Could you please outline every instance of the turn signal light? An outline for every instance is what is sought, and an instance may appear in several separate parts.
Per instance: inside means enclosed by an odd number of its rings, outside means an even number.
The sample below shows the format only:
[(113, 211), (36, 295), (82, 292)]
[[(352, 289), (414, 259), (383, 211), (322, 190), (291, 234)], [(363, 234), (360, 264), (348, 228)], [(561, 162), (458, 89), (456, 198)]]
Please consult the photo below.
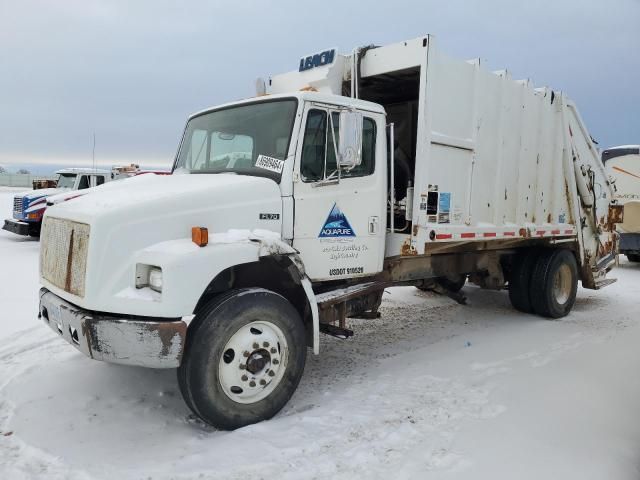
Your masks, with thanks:
[(208, 243), (208, 229), (205, 227), (192, 227), (192, 242), (199, 246), (204, 248)]

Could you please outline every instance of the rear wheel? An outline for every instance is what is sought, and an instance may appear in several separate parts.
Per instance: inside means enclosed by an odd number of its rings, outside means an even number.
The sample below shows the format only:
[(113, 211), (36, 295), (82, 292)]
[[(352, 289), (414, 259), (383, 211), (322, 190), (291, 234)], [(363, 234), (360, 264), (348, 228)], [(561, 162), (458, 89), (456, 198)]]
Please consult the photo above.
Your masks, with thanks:
[(640, 262), (640, 254), (626, 254), (627, 259), (632, 262)]
[(570, 250), (562, 250), (549, 250), (542, 253), (536, 263), (532, 274), (530, 295), (532, 307), (537, 314), (551, 318), (560, 318), (565, 316), (571, 311), (576, 299), (578, 275), (576, 258)]
[(306, 358), (305, 328), (297, 311), (285, 298), (273, 292), (262, 289), (246, 289), (231, 292), (215, 299), (205, 306), (190, 325), (182, 363), (178, 370), (178, 382), (185, 401), (192, 411), (205, 422), (221, 429), (234, 429), (270, 418), (285, 405), (297, 387), (303, 372)]
[(512, 305), (515, 309), (525, 313), (533, 313), (534, 311), (531, 303), (530, 294), (530, 290), (531, 280), (535, 263), (540, 253), (535, 249), (528, 249), (516, 255), (513, 262), (508, 287), (509, 297)]

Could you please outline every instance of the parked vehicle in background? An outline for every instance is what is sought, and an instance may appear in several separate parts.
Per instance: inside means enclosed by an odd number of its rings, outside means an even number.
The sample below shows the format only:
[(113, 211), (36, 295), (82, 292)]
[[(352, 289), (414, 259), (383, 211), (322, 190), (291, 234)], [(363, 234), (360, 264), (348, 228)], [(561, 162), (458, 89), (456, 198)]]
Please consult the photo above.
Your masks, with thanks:
[(32, 184), (33, 190), (36, 190), (48, 188), (56, 188), (57, 182), (57, 180), (51, 179), (37, 179), (32, 181)]
[(5, 220), (3, 229), (19, 235), (38, 237), (40, 233), (43, 215), (47, 207), (47, 198), (56, 194), (73, 190), (81, 190), (102, 184), (110, 180), (110, 172), (106, 170), (75, 168), (68, 168), (55, 172), (58, 176), (55, 188), (43, 188), (15, 195), (13, 206), (13, 218)]
[(481, 69), (479, 61), (455, 61), (440, 53), (432, 36), (386, 46), (359, 48), (344, 56), (331, 49), (301, 59), (297, 70), (258, 83), (258, 97), (206, 109), (188, 118), (171, 176), (140, 176), (50, 208), (45, 214), (42, 234), (40, 316), (53, 331), (92, 359), (157, 368), (178, 368), (178, 381), (184, 400), (197, 417), (220, 428), (231, 429), (270, 418), (286, 404), (298, 385), (305, 365), (307, 346), (320, 353), (320, 332), (343, 338), (351, 336), (349, 317), (377, 317), (384, 289), (393, 285), (437, 286), (453, 296), (466, 278), (484, 289), (506, 289), (515, 309), (551, 318), (567, 316), (574, 305), (579, 280), (585, 288), (599, 289), (614, 281), (606, 276), (616, 262), (615, 228), (609, 220), (612, 191), (597, 150), (573, 102), (563, 93)]
[(640, 262), (640, 145), (624, 145), (610, 148), (602, 151), (602, 161), (610, 178), (614, 179), (614, 199), (624, 206), (623, 215), (623, 222), (617, 226), (620, 237), (619, 242), (619, 252), (625, 254), (631, 262)]
[(13, 211), (13, 218), (5, 220), (3, 229), (17, 234), (38, 237), (40, 233), (43, 216), (47, 206), (60, 201), (64, 201), (83, 195), (88, 192), (90, 188), (102, 185), (111, 181), (125, 178), (142, 173), (138, 165), (133, 164), (125, 166), (115, 166), (111, 170), (88, 168), (69, 168), (56, 171), (57, 178), (55, 187), (41, 188), (35, 188), (49, 185), (41, 181), (34, 182), (34, 190), (24, 193), (17, 194), (14, 198)]
[[(149, 170), (141, 170), (139, 166), (135, 164), (125, 166), (112, 167), (110, 180), (120, 180), (140, 175), (152, 174), (157, 175), (169, 175), (171, 171)], [(86, 190), (73, 190), (49, 196), (47, 199), (47, 206), (50, 206), (76, 198), (77, 198), (85, 195), (94, 190), (84, 189)]]

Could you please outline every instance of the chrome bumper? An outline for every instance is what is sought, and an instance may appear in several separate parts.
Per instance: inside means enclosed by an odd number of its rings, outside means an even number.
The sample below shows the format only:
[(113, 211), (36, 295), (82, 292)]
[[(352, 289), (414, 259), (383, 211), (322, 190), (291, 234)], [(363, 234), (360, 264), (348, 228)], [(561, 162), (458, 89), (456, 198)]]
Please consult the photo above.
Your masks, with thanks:
[(135, 318), (124, 318), (103, 314), (97, 314), (80, 308), (64, 300), (43, 287), (40, 294), (39, 316), (50, 328), (83, 353), (93, 359), (114, 363), (155, 368), (175, 368), (180, 365), (186, 336), (187, 324), (181, 320), (170, 320)]

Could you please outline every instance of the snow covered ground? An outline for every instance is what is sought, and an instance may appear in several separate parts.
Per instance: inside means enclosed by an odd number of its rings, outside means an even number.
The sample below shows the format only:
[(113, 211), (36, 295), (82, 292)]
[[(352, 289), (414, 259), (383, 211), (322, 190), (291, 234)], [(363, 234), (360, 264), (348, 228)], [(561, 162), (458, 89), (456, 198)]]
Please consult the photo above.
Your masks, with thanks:
[[(216, 431), (193, 419), (180, 396), (173, 370), (159, 371), (105, 364), (87, 359), (37, 321), (38, 243), (0, 230), (0, 479), (180, 479), (184, 478), (263, 479), (391, 479), (637, 479), (640, 474), (640, 382), (638, 371), (640, 364), (640, 266), (623, 262), (613, 275), (620, 281), (603, 291), (580, 290), (574, 312), (562, 321), (550, 321), (513, 312), (505, 292), (488, 292), (467, 285), (468, 307), (410, 288), (391, 288), (384, 299), (382, 319), (354, 321), (355, 338), (345, 341), (323, 336), (320, 356), (309, 355), (306, 371), (298, 392), (284, 410), (272, 420), (231, 432)], [(10, 215), (12, 191), (0, 188), (0, 213)]]

